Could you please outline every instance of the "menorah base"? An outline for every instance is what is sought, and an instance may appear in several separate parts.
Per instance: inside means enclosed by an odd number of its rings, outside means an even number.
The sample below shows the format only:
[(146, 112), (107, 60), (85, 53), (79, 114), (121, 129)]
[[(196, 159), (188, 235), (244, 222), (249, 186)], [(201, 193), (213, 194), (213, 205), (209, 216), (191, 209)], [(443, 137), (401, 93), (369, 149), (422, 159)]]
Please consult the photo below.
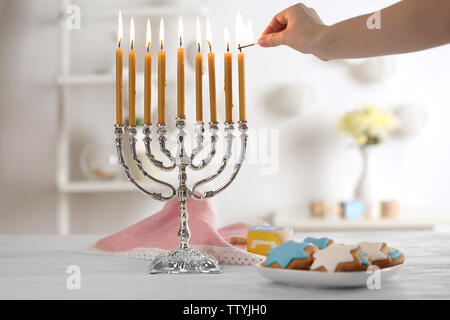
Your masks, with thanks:
[(178, 248), (157, 256), (151, 263), (149, 270), (149, 274), (157, 274), (164, 273), (169, 274), (188, 273), (218, 274), (222, 272), (222, 268), (214, 257), (203, 253), (198, 250), (189, 247), (187, 248)]

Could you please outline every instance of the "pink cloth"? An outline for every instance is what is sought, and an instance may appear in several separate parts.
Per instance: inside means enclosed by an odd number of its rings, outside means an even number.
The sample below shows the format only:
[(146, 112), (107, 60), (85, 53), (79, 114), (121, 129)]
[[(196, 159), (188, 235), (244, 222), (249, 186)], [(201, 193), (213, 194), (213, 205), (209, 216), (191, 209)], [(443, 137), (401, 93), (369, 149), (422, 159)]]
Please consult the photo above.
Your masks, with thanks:
[[(156, 248), (169, 250), (178, 246), (179, 242), (177, 238), (177, 234), (179, 226), (179, 204), (177, 200), (172, 200), (164, 206), (161, 211), (145, 219), (138, 223), (119, 232), (98, 241), (94, 246), (97, 249), (110, 252), (123, 252), (138, 248)], [(247, 237), (247, 232), (250, 226), (243, 223), (239, 223), (228, 226), (221, 229), (217, 229), (217, 221), (209, 201), (201, 201), (189, 199), (188, 203), (189, 221), (189, 225), (192, 232), (191, 245), (208, 246), (230, 248), (236, 250), (236, 255), (249, 254), (248, 252), (242, 250), (246, 246), (234, 246), (229, 243), (231, 237)]]

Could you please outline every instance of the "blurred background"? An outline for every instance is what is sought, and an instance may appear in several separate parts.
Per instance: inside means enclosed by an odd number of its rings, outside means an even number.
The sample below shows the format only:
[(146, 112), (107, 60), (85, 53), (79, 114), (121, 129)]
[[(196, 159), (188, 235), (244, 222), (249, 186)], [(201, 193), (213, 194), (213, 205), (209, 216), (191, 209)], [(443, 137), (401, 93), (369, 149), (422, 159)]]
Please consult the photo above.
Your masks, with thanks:
[[(254, 47), (246, 49), (247, 63), (247, 106), (250, 125), (250, 156), (242, 172), (231, 188), (213, 200), (221, 225), (254, 219), (289, 225), (298, 229), (430, 228), (450, 222), (447, 199), (450, 188), (449, 107), (450, 45), (422, 52), (372, 59), (324, 62), (284, 47), (265, 49)], [(194, 119), (194, 71), (192, 62), (195, 51), (195, 17), (211, 19), (217, 63), (217, 88), (221, 89), (224, 45), (223, 32), (226, 24), (233, 32), (238, 9), (246, 20), (252, 20), (255, 39), (260, 35), (273, 16), (296, 1), (242, 0), (238, 1), (176, 0), (73, 0), (0, 0), (0, 156), (0, 233), (49, 234), (111, 233), (136, 222), (160, 209), (162, 205), (142, 195), (126, 182), (116, 163), (113, 130), (115, 112), (114, 57), (117, 35), (117, 16), (119, 8), (123, 9), (126, 45), (129, 38), (129, 18), (136, 17), (138, 73), (137, 111), (143, 112), (142, 79), (146, 18), (151, 18), (154, 44), (158, 38), (160, 16), (165, 18), (168, 67), (167, 111), (169, 120), (175, 116), (177, 21), (181, 14), (184, 20), (187, 56), (186, 83), (187, 118)], [(305, 5), (315, 8), (326, 24), (374, 11), (396, 2), (389, 0), (340, 0), (339, 5), (329, 0), (305, 1)], [(366, 148), (367, 140), (339, 123), (341, 118), (355, 111), (382, 113), (384, 129), (376, 143)], [(219, 120), (224, 120), (223, 90), (218, 90)], [(158, 45), (152, 45), (153, 61), (155, 67)], [(205, 91), (205, 111), (208, 118), (208, 97)], [(235, 102), (237, 106), (237, 82), (235, 78)]]

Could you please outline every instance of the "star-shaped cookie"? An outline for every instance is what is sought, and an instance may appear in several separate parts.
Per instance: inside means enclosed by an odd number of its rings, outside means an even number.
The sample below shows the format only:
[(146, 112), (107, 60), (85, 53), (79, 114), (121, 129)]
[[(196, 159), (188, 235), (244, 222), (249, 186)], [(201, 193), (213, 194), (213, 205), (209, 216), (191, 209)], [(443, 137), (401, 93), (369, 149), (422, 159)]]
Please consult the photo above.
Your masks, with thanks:
[(302, 242), (298, 242), (291, 240), (286, 242), (285, 242), (267, 252), (268, 256), (265, 266), (269, 267), (277, 264), (282, 268), (286, 268), (290, 265), (292, 261), (299, 259), (305, 262), (312, 261), (311, 252), (306, 252), (312, 250), (304, 250), (308, 248), (314, 249), (318, 249), (313, 244), (309, 243)]

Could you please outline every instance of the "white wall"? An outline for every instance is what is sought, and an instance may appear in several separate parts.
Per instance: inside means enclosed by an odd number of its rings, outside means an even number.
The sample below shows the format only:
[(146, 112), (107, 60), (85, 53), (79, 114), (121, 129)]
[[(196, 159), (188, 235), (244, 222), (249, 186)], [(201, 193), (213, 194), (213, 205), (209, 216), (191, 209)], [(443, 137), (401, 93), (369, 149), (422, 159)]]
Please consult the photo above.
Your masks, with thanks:
[(2, 44), (0, 48), (0, 99), (1, 103), (0, 118), (0, 232), (55, 232), (55, 208), (56, 190), (54, 183), (56, 115), (56, 89), (53, 83), (57, 65), (57, 32), (53, 24), (57, 16), (55, 1), (2, 1), (0, 16), (0, 31)]
[[(335, 123), (342, 113), (360, 106), (364, 102), (374, 103), (385, 109), (411, 103), (424, 107), (428, 117), (427, 126), (418, 138), (407, 143), (395, 139), (378, 149), (376, 156), (379, 172), (377, 184), (378, 197), (386, 199), (396, 198), (402, 201), (405, 216), (428, 215), (450, 218), (445, 200), (450, 189), (450, 177), (447, 123), (450, 118), (448, 106), (450, 77), (449, 46), (396, 57), (397, 73), (385, 83), (368, 85), (355, 80), (342, 62), (322, 62), (311, 56), (305, 56), (286, 48), (263, 49), (256, 47), (247, 50), (248, 116), (252, 128), (280, 129), (280, 173), (265, 177), (257, 164), (247, 164), (233, 187), (215, 199), (222, 224), (268, 214), (279, 208), (303, 208), (312, 199), (347, 199), (351, 197), (359, 166), (358, 153), (349, 146), (349, 140), (335, 131)], [(0, 133), (0, 233), (52, 233), (56, 231), (55, 145), (57, 93), (54, 81), (58, 68), (58, 32), (54, 25), (58, 15), (58, 0), (2, 1), (0, 25), (2, 45), (0, 49)], [(76, 195), (71, 198), (73, 231), (77, 233), (104, 233), (111, 232), (141, 219), (161, 206), (139, 194), (106, 194), (102, 195)], [(73, 175), (79, 175), (76, 156), (82, 146), (94, 137), (112, 146), (113, 88), (79, 88), (72, 92), (71, 130), (82, 132), (73, 139)], [(114, 60), (110, 53), (117, 21), (93, 21), (88, 17), (91, 10), (110, 6), (118, 9), (125, 1), (96, 1), (78, 1), (83, 13), (82, 30), (73, 32), (73, 72), (89, 72), (108, 68)], [(296, 1), (248, 1), (213, 1), (212, 19), (218, 53), (223, 51), (222, 36), (225, 23), (233, 30), (236, 10), (240, 9), (245, 17), (253, 19), (256, 36), (262, 31), (273, 15)], [(317, 94), (317, 105), (303, 117), (281, 118), (267, 107), (271, 90), (281, 84), (302, 82), (313, 86)], [(395, 1), (341, 0), (338, 5), (332, 0), (304, 1), (315, 9), (327, 24), (391, 4)], [(167, 21), (167, 37), (175, 37), (176, 23)], [(194, 33), (193, 23), (186, 21), (186, 34)], [(138, 22), (137, 34), (143, 36), (145, 24)], [(154, 37), (157, 37), (158, 24), (154, 21)], [(174, 76), (173, 64), (169, 69), (169, 78)], [(168, 53), (174, 58), (174, 49), (169, 47)], [(137, 5), (146, 1), (126, 1)]]

